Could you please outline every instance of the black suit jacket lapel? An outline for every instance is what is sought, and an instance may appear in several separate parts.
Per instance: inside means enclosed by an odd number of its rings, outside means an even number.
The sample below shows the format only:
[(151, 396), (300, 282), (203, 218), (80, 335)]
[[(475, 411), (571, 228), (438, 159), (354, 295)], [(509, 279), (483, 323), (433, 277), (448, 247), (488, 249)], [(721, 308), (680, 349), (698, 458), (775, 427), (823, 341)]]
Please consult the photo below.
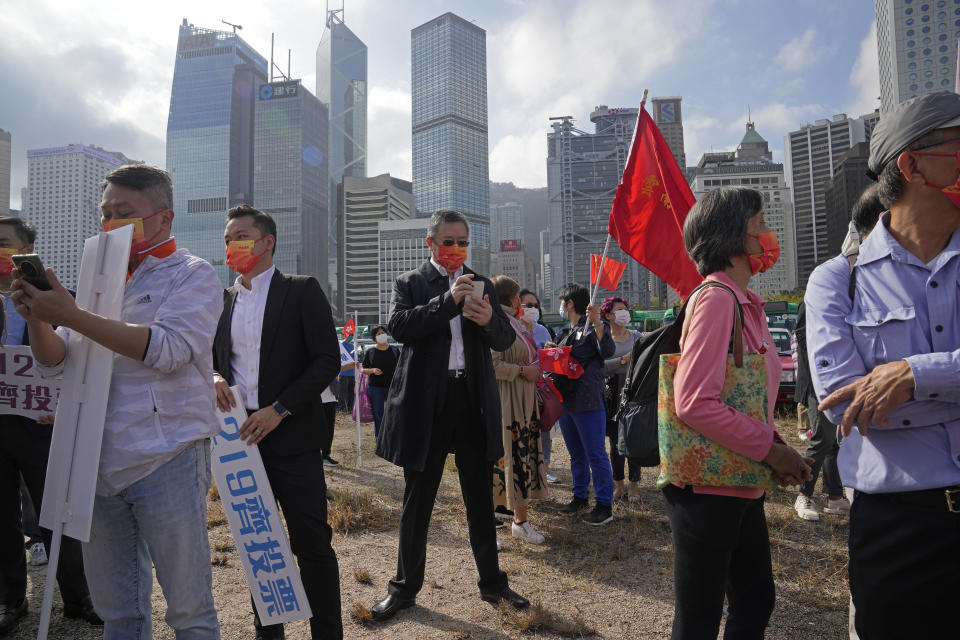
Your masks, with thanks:
[(271, 280), (265, 305), (260, 345), (260, 376), (263, 376), (266, 369), (266, 364), (282, 318), (284, 302), (290, 285), (291, 280), (282, 274), (279, 270), (275, 270)]

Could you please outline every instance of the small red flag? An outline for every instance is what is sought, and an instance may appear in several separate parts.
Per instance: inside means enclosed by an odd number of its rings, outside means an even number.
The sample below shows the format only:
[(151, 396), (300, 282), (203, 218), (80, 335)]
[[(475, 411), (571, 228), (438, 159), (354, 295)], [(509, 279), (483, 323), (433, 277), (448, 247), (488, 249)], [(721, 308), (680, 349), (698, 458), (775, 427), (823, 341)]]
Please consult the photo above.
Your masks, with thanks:
[(584, 371), (581, 365), (571, 355), (572, 347), (567, 346), (539, 350), (539, 361), (541, 369), (548, 373), (555, 373), (564, 375), (572, 379), (577, 379), (581, 377)]
[(685, 297), (703, 280), (684, 248), (682, 233), (684, 220), (695, 199), (663, 136), (645, 109), (641, 107), (637, 129), (621, 182), (617, 189), (609, 218), (609, 232), (622, 250), (642, 264), (672, 287), (681, 296)]
[[(624, 272), (627, 265), (623, 263), (608, 257), (604, 260), (602, 255), (591, 254), (591, 282), (611, 291), (615, 291)], [(603, 262), (603, 272), (599, 276), (599, 284), (598, 281), (598, 273)]]
[(342, 330), (343, 335), (345, 339), (356, 332), (356, 326), (353, 318), (350, 318), (345, 324)]

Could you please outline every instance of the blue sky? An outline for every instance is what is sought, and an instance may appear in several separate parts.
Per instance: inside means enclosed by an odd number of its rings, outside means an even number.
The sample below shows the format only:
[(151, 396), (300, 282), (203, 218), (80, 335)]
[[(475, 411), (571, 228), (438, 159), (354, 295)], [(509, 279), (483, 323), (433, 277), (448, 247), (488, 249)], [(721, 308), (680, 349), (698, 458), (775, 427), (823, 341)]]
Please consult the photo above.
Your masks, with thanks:
[[(457, 2), (384, 0), (347, 0), (345, 22), (369, 46), (369, 171), (410, 179), (410, 29), (449, 10), (487, 30), (490, 161), (491, 179), (533, 188), (546, 185), (545, 157), (549, 115), (573, 115), (581, 128), (590, 130), (588, 115), (595, 105), (637, 106), (645, 87), (652, 95), (683, 95), (687, 161), (693, 165), (704, 151), (733, 148), (741, 137), (749, 103), (756, 127), (782, 159), (783, 135), (807, 122), (845, 112), (856, 117), (879, 106), (873, 2), (869, 0), (716, 1), (702, 0), (594, 0)], [(311, 91), (315, 84), (315, 53), (324, 25), (324, 3), (290, 0), (193, 3), (174, 0), (160, 5), (109, 0), (72, 2), (0, 0), (0, 84), (10, 88), (0, 111), (0, 127), (13, 133), (12, 206), (19, 206), (19, 189), (26, 184), (26, 149), (74, 143), (96, 144), (163, 167), (165, 130), (178, 26), (184, 17), (198, 26), (218, 28), (221, 18), (244, 25), (241, 36), (268, 57), (271, 31), (276, 33), (278, 59), (292, 48), (293, 72)]]

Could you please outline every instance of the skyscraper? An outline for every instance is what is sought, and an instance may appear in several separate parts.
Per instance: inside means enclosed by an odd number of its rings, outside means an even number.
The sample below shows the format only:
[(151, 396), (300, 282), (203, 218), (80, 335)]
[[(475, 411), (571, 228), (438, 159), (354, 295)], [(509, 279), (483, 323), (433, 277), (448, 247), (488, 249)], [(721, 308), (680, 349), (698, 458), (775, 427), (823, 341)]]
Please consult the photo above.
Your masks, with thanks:
[[(552, 132), (548, 133), (548, 156), (547, 160), (550, 240), (549, 251), (553, 289), (544, 289), (544, 296), (552, 302), (563, 287), (575, 282), (585, 286), (590, 282), (591, 254), (602, 254), (607, 237), (609, 215), (614, 195), (625, 166), (638, 116), (638, 108), (611, 109), (602, 104), (592, 112), (590, 119), (596, 126), (593, 134), (575, 128), (572, 116), (553, 118)], [(616, 294), (624, 297), (632, 304), (649, 305), (649, 271), (621, 251), (614, 240), (607, 256), (628, 264)]]
[(344, 316), (357, 312), (360, 324), (370, 324), (379, 322), (380, 301), (379, 268), (382, 257), (380, 253), (378, 226), (380, 222), (415, 218), (416, 210), (410, 182), (384, 174), (368, 178), (345, 176), (340, 187), (342, 194), (338, 199), (341, 204), (339, 236), (341, 275), (339, 290), (341, 308)]
[(677, 163), (682, 172), (686, 170), (686, 162), (681, 103), (683, 97), (677, 96), (652, 98), (652, 116), (674, 156)]
[(74, 288), (79, 271), (84, 240), (102, 231), (100, 209), (101, 195), (100, 183), (106, 173), (121, 165), (135, 163), (121, 153), (107, 151), (95, 146), (72, 144), (67, 146), (27, 150), (27, 199), (21, 206), (27, 213), (27, 220), (39, 230), (35, 248), (46, 266), (54, 268), (59, 280), (66, 286)]
[(960, 4), (955, 0), (948, 2), (944, 0), (875, 0), (881, 98), (881, 111), (885, 113), (895, 108), (903, 101), (938, 91), (954, 91), (957, 73), (957, 41), (960, 36)]
[(860, 142), (839, 157), (833, 178), (825, 185), (825, 201), (828, 250), (832, 256), (840, 253), (843, 241), (848, 231), (853, 206), (866, 188), (875, 183), (866, 175), (869, 152), (869, 145), (865, 142)]
[(178, 244), (213, 264), (225, 286), (233, 280), (224, 262), (223, 230), (227, 209), (238, 204), (254, 202), (253, 184), (254, 106), (258, 87), (267, 80), (267, 61), (235, 33), (194, 27), (185, 20), (180, 27), (167, 129), (166, 166), (174, 182), (174, 217), (173, 228)]
[(523, 205), (513, 202), (500, 205), (490, 205), (491, 252), (495, 253), (503, 250), (502, 242), (507, 241), (518, 241), (518, 246), (524, 245), (525, 230)]
[(691, 166), (691, 189), (696, 198), (700, 199), (708, 192), (722, 186), (745, 186), (762, 193), (766, 224), (777, 236), (782, 251), (777, 263), (765, 273), (755, 275), (750, 282), (751, 289), (764, 296), (775, 294), (796, 288), (796, 248), (794, 236), (794, 220), (790, 189), (786, 184), (783, 165), (773, 162), (768, 143), (756, 130), (753, 122), (747, 122), (744, 136), (735, 151), (705, 153), (695, 168)]
[(486, 55), (485, 30), (451, 13), (446, 13), (412, 30), (412, 85), (413, 189), (418, 211), (425, 216), (441, 209), (455, 209), (465, 214), (471, 224), (471, 266), (482, 273), (488, 270), (490, 246)]
[[(300, 84), (298, 79), (258, 85), (255, 111), (253, 206), (271, 215), (279, 228), (274, 263), (282, 272), (309, 275), (317, 278), (324, 290), (329, 294), (327, 250), (328, 215), (327, 172), (326, 155), (328, 127), (327, 107)], [(220, 254), (224, 251), (221, 239)]]
[[(0, 215), (8, 215), (10, 203), (11, 165), (11, 134), (7, 131), (0, 129)], [(20, 207), (23, 208), (22, 202)]]
[(879, 118), (879, 111), (854, 119), (845, 114), (836, 114), (831, 120), (821, 119), (787, 135), (784, 141), (784, 156), (787, 174), (792, 190), (796, 232), (797, 260), (797, 282), (799, 287), (805, 287), (809, 275), (815, 266), (832, 257), (828, 243), (828, 232), (825, 196), (826, 185), (833, 176), (840, 156), (858, 142), (869, 142), (870, 135)]
[(379, 322), (384, 325), (388, 323), (393, 309), (392, 300), (393, 285), (397, 277), (407, 271), (417, 268), (430, 258), (430, 252), (425, 242), (429, 220), (425, 218), (412, 218), (381, 221), (377, 223), (379, 251), (378, 275), (379, 281)]
[[(329, 166), (328, 191), (328, 209), (330, 213), (327, 238), (330, 286), (336, 291), (340, 278), (339, 257), (341, 253), (337, 243), (340, 226), (337, 199), (338, 188), (344, 176), (365, 177), (367, 156), (367, 46), (343, 23), (343, 9), (328, 11), (325, 29), (316, 53), (316, 96), (329, 108), (328, 147), (327, 157)], [(338, 296), (331, 296), (331, 302), (336, 309)]]

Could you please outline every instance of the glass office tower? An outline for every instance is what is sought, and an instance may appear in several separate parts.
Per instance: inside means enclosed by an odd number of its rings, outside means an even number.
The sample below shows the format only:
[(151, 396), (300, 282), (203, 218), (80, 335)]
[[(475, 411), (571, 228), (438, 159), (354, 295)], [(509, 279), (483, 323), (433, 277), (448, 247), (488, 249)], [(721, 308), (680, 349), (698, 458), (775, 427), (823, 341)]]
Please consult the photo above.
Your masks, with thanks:
[(267, 78), (267, 61), (234, 33), (195, 27), (185, 21), (180, 27), (167, 129), (166, 167), (173, 179), (175, 217), (172, 228), (178, 244), (212, 263), (225, 286), (234, 279), (224, 263), (223, 229), (227, 210), (234, 205), (253, 202), (253, 123), (255, 91)]
[(273, 262), (282, 273), (316, 276), (329, 298), (330, 291), (327, 267), (327, 162), (326, 158), (328, 119), (326, 106), (302, 86), (298, 79), (264, 84), (258, 87), (255, 114), (254, 175), (254, 206), (272, 216), (277, 225), (277, 243)]
[[(343, 23), (343, 9), (328, 11), (326, 27), (317, 50), (316, 95), (329, 108), (329, 153), (328, 205), (329, 217), (327, 254), (330, 287), (336, 289), (341, 278), (340, 274), (338, 240), (340, 207), (337, 201), (338, 188), (344, 176), (366, 177), (367, 141), (367, 46)], [(331, 303), (336, 304), (337, 296), (332, 296)], [(334, 309), (336, 318), (340, 310)]]
[(412, 84), (413, 188), (419, 214), (427, 216), (440, 209), (455, 209), (467, 215), (471, 227), (470, 266), (484, 274), (489, 268), (490, 228), (485, 30), (451, 13), (446, 13), (412, 30)]

